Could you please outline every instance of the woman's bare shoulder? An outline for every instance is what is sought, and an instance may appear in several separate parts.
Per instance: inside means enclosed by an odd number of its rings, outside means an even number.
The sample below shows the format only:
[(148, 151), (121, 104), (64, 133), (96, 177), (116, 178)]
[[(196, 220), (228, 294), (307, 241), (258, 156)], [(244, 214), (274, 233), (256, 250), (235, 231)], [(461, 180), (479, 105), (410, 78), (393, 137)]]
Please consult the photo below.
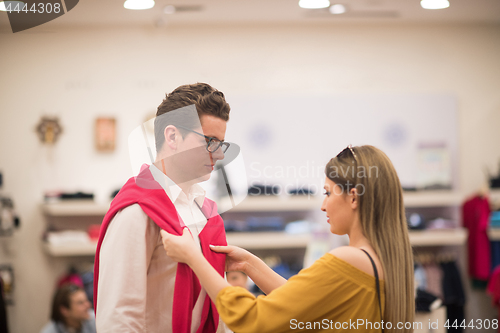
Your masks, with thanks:
[[(358, 269), (370, 275), (374, 276), (373, 268), (371, 262), (366, 254), (359, 248), (351, 246), (340, 246), (328, 252)], [(379, 271), (379, 275), (381, 274), (380, 269), (381, 269), (379, 261), (373, 253), (372, 251), (368, 251), (374, 260)]]

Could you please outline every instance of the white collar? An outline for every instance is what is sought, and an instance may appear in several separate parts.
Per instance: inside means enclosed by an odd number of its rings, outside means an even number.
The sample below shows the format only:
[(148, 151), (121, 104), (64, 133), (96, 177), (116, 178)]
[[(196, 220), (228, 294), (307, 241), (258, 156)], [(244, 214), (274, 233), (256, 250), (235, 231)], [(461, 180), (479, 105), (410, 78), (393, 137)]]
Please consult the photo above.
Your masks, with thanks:
[(170, 200), (174, 203), (179, 197), (182, 193), (186, 199), (190, 198), (194, 198), (194, 199), (201, 208), (205, 199), (206, 191), (198, 184), (193, 184), (189, 190), (189, 192), (186, 196), (178, 185), (165, 174), (160, 170), (152, 163), (149, 168), (154, 178), (160, 185), (165, 191)]

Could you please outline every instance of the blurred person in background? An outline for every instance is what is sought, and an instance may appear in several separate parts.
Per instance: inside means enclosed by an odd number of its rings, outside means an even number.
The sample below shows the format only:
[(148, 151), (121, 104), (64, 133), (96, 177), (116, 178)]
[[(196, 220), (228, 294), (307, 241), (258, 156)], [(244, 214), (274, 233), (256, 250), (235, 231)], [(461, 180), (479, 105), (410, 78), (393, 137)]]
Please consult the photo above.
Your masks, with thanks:
[(54, 296), (52, 305), (51, 320), (39, 333), (96, 333), (95, 318), (91, 308), (91, 304), (86, 295), (84, 290), (79, 286), (72, 284), (65, 284), (58, 289)]

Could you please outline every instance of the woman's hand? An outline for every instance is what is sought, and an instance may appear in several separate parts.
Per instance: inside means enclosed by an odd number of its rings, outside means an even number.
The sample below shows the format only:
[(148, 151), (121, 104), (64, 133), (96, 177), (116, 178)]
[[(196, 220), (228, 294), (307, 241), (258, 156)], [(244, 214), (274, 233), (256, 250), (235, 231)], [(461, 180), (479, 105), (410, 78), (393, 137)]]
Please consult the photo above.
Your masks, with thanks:
[(198, 248), (197, 248), (194, 240), (188, 228), (184, 228), (182, 236), (178, 236), (170, 234), (163, 230), (160, 231), (162, 238), (163, 245), (167, 255), (177, 262), (185, 263), (190, 265), (193, 259), (198, 255), (202, 255)]
[(248, 268), (249, 260), (254, 256), (249, 252), (236, 246), (214, 246), (210, 245), (210, 247), (214, 252), (225, 253), (227, 254), (226, 259), (226, 269), (225, 267), (226, 272), (231, 271), (240, 271), (246, 273)]

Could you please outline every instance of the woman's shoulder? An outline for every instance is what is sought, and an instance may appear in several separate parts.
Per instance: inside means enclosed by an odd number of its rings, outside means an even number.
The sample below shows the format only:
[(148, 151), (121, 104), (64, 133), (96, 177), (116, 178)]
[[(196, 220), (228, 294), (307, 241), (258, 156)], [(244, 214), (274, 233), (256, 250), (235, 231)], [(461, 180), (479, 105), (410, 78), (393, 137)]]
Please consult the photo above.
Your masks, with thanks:
[[(369, 258), (364, 251), (359, 248), (352, 246), (341, 246), (329, 251), (329, 255), (330, 254), (345, 262), (354, 267), (374, 277), (373, 267)], [(380, 263), (373, 251), (368, 251), (373, 260), (375, 261), (380, 279), (383, 280), (383, 271)]]

